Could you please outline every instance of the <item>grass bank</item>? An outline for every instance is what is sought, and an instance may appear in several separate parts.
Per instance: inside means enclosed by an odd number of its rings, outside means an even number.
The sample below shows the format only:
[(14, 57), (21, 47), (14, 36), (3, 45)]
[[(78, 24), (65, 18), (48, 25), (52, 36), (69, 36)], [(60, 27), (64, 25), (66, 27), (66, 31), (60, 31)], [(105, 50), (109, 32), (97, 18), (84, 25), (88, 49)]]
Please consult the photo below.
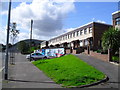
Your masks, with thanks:
[(89, 65), (85, 62), (81, 60), (77, 57), (73, 55), (68, 55), (61, 57), (52, 59), (40, 60), (32, 62), (33, 64), (41, 70), (49, 77), (58, 84), (63, 84), (61, 85), (65, 87), (70, 86), (77, 86), (89, 84), (103, 79), (105, 76), (104, 74), (93, 67)]

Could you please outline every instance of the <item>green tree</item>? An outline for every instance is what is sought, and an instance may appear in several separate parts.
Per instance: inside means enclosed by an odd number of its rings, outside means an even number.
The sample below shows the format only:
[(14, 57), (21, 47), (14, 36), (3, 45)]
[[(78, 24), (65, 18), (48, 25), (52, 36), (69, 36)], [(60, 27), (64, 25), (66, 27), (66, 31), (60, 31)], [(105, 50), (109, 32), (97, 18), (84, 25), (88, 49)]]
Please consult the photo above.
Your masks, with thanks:
[(109, 30), (103, 33), (102, 40), (102, 44), (103, 50), (113, 49), (112, 50), (113, 55), (115, 55), (115, 51), (116, 53), (119, 49), (120, 45), (120, 31), (117, 27), (116, 29), (111, 27), (110, 29), (109, 27)]
[(26, 47), (26, 43), (24, 41), (20, 41), (18, 44), (18, 49), (19, 49), (21, 53), (25, 52)]

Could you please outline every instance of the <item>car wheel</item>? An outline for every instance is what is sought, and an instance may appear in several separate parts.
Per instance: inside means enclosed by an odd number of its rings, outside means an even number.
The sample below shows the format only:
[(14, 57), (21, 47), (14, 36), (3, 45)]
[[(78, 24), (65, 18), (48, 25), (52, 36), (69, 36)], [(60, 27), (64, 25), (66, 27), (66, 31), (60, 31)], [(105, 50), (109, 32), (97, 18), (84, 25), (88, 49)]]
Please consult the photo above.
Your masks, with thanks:
[(45, 59), (47, 59), (46, 55), (44, 58)]
[(34, 59), (35, 58), (31, 57), (30, 61), (33, 61)]

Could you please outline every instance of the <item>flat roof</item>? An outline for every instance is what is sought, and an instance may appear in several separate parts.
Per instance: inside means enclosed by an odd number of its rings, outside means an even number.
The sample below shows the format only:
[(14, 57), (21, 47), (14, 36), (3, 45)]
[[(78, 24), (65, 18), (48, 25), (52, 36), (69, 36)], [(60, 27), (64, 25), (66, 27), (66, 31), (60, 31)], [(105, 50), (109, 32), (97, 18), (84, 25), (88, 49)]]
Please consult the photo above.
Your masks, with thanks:
[(81, 26), (77, 27), (78, 28), (73, 28), (73, 30), (66, 32), (60, 35), (50, 39), (48, 41), (55, 39), (62, 36), (74, 31), (85, 26), (95, 23), (99, 23), (100, 24), (112, 26), (113, 25), (109, 24), (97, 22), (91, 21), (93, 22), (90, 22)]
[(113, 12), (112, 15), (115, 14), (120, 13), (120, 10)]

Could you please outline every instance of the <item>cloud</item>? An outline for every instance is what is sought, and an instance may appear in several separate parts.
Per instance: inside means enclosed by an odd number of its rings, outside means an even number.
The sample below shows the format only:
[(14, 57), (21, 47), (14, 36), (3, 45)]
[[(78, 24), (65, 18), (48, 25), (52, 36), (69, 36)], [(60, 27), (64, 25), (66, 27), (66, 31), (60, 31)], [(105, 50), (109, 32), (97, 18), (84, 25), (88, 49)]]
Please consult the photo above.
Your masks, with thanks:
[(97, 20), (97, 22), (103, 23), (107, 23), (106, 22), (101, 20)]
[(5, 39), (6, 36), (6, 32), (8, 32), (4, 29), (6, 28), (1, 28), (0, 26), (0, 43), (5, 44), (6, 44), (6, 37)]
[[(24, 30), (28, 31), (28, 33), (26, 32), (27, 35), (29, 33), (30, 27), (30, 20), (33, 19), (33, 34), (34, 38), (39, 39), (46, 40), (44, 39), (49, 39), (54, 36), (59, 35), (62, 31), (63, 33), (62, 27), (63, 29), (63, 21), (70, 12), (74, 11), (75, 7), (73, 2), (53, 2), (50, 0), (46, 0), (42, 1), (38, 0), (32, 0), (34, 1), (30, 4), (25, 4), (27, 3), (23, 2), (18, 6), (16, 8), (12, 9), (11, 15), (12, 19), (11, 17), (12, 22), (16, 22), (18, 25), (18, 27), (20, 27)], [(18, 36), (22, 39), (21, 36), (27, 38), (29, 37), (25, 37), (25, 32), (23, 31), (22, 31), (23, 33)]]

